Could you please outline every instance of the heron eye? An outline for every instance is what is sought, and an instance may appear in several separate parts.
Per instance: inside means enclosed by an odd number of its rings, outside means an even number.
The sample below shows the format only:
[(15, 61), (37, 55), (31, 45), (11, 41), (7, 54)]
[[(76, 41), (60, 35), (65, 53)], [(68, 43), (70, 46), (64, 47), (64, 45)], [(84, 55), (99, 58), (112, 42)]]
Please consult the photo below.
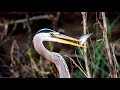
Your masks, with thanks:
[(51, 31), (50, 34), (52, 37), (54, 35)]

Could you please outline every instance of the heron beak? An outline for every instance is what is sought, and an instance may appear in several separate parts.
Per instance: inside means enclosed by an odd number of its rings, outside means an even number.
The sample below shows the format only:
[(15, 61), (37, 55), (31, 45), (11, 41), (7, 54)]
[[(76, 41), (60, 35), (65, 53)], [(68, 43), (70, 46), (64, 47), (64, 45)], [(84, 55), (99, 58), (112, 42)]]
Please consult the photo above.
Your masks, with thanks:
[[(69, 44), (69, 45), (81, 47), (86, 48), (86, 47), (79, 44), (77, 44), (81, 41), (80, 40), (75, 38), (64, 35), (55, 35), (53, 36), (58, 39), (56, 40), (60, 43)], [(76, 42), (76, 43), (75, 44), (75, 42)]]

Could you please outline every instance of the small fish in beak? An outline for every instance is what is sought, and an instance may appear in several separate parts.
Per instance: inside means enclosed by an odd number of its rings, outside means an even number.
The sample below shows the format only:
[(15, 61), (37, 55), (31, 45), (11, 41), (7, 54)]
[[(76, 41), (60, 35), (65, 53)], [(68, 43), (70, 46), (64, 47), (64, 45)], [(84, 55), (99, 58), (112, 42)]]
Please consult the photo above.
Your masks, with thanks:
[(93, 36), (93, 33), (89, 33), (91, 34), (82, 34), (84, 35), (80, 36), (79, 40), (80, 42), (79, 41), (80, 45), (83, 45), (92, 34)]

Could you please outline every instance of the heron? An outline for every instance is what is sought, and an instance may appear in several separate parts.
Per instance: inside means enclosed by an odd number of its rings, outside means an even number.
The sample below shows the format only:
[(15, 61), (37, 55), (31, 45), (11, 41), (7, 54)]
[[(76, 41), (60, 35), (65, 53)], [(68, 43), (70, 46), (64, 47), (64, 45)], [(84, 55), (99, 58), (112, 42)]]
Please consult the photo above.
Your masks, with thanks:
[[(85, 41), (84, 42), (79, 39), (74, 38), (60, 33), (48, 28), (44, 28), (42, 29), (41, 29), (38, 31), (37, 32), (33, 38), (33, 43), (34, 47), (38, 54), (48, 60), (49, 60), (54, 63), (59, 73), (59, 78), (71, 78), (67, 64), (65, 60), (60, 54), (56, 52), (52, 52), (46, 49), (43, 44), (44, 41), (49, 41), (56, 42), (64, 44), (68, 44), (74, 46), (85, 48), (85, 46), (84, 46), (79, 43), (76, 42), (82, 42), (82, 44), (87, 40), (85, 39), (80, 39)], [(86, 37), (81, 36), (83, 37), (81, 38), (89, 38), (87, 37), (91, 35), (88, 35), (90, 34), (86, 35)]]

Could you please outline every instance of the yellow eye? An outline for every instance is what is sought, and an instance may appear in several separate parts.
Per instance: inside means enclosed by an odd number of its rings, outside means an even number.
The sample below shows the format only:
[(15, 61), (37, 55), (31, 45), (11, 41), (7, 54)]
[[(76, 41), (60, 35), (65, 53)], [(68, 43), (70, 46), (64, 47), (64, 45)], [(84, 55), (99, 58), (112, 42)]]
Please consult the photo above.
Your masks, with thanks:
[(50, 34), (52, 37), (54, 35), (51, 31)]

